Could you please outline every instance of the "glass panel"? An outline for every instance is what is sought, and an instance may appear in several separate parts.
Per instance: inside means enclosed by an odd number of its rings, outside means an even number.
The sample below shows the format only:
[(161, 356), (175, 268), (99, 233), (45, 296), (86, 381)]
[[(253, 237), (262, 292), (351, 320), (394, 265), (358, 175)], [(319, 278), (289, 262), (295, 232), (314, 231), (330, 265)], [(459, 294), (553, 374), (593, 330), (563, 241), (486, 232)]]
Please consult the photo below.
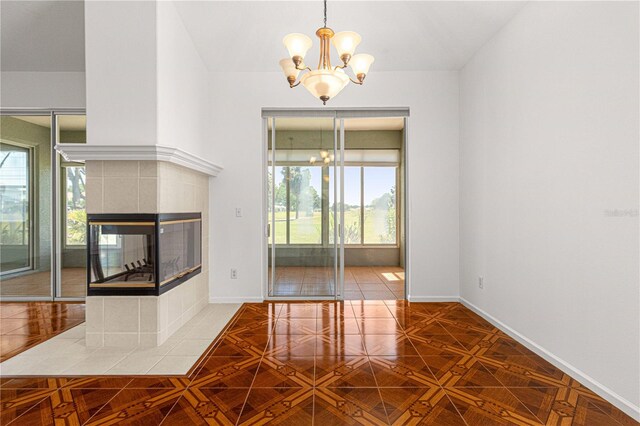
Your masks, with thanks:
[[(361, 167), (344, 166), (344, 230), (345, 228), (344, 241), (345, 244), (361, 244), (361, 215), (362, 211), (361, 206)], [(333, 243), (332, 226), (329, 236), (329, 241)], [(329, 188), (330, 194), (330, 199), (333, 199), (333, 186)], [(333, 180), (333, 171), (330, 171), (330, 179)], [(341, 203), (338, 203), (338, 212), (341, 207)]]
[(335, 160), (333, 122), (332, 118), (277, 118), (275, 128), (275, 142), (272, 133), (272, 121), (269, 120), (268, 144), (269, 154), (269, 170), (274, 170), (267, 177), (270, 181), (269, 185), (271, 189), (269, 202), (275, 214), (270, 219), (275, 246), (269, 246), (269, 264), (274, 279), (269, 295), (273, 297), (311, 297), (318, 296), (335, 297), (335, 243), (329, 241), (330, 223), (334, 216), (330, 214), (330, 188), (334, 185), (329, 170), (333, 168)]
[(396, 244), (397, 225), (396, 216), (396, 167), (364, 167), (364, 200), (365, 206), (364, 229), (364, 244)]
[[(60, 211), (58, 216), (60, 224), (61, 253), (60, 258), (60, 297), (86, 297), (86, 211), (85, 186), (86, 180), (84, 164), (78, 163), (67, 163), (62, 157), (58, 156), (60, 183)], [(86, 143), (86, 115), (57, 115), (57, 138), (59, 143)]]
[(0, 251), (1, 266), (0, 295), (11, 297), (51, 297), (51, 224), (52, 186), (50, 116), (0, 116), (0, 123), (0, 193), (0, 230), (1, 234)]
[(91, 263), (91, 285), (97, 287), (105, 286), (114, 287), (126, 287), (132, 284), (154, 286), (155, 282), (154, 270), (155, 258), (155, 227), (153, 222), (136, 224), (104, 223), (91, 224), (91, 230), (92, 234), (90, 251)]
[(63, 198), (65, 211), (64, 212), (64, 231), (65, 247), (77, 247), (84, 248), (86, 241), (86, 198), (85, 187), (86, 179), (84, 166), (70, 166), (64, 168), (64, 187)]
[(275, 198), (275, 217), (274, 234), (276, 244), (286, 244), (288, 240), (288, 229), (287, 225), (289, 216), (288, 201), (288, 191), (287, 187), (289, 167), (276, 166), (275, 168), (274, 185), (275, 190), (274, 194)]
[[(345, 166), (344, 199), (345, 235), (344, 260), (344, 277), (345, 299), (404, 299), (404, 241), (402, 213), (404, 209), (403, 189), (405, 121), (403, 117), (388, 118), (353, 118), (344, 120), (344, 160)], [(354, 309), (359, 306), (354, 303)]]
[(4, 274), (30, 267), (30, 238), (29, 234), (30, 208), (30, 200), (31, 194), (29, 182), (30, 169), (29, 164), (29, 149), (0, 143), (0, 199), (2, 222), (0, 248), (1, 252), (0, 261), (0, 271)]
[[(267, 155), (266, 163), (267, 177), (267, 198), (266, 202), (267, 208), (267, 231), (267, 243), (268, 247), (267, 254), (268, 257), (267, 262), (267, 278), (268, 284), (267, 293), (270, 297), (273, 293), (273, 287), (274, 279), (273, 275), (275, 271), (272, 267), (272, 259), (274, 235), (275, 235), (273, 212), (274, 202), (274, 186), (275, 188), (274, 175), (273, 150), (271, 149), (270, 142), (267, 142), (268, 146), (266, 147)], [(263, 143), (266, 141), (270, 141), (271, 137), (270, 129), (272, 120), (265, 118), (263, 120)]]
[(160, 228), (160, 286), (180, 277), (185, 274), (196, 269), (201, 266), (201, 220), (185, 220), (183, 221), (176, 221), (162, 222)]
[[(295, 166), (290, 166), (288, 169), (289, 193), (289, 222), (290, 244), (322, 244), (322, 235), (321, 200), (320, 195), (322, 192), (322, 171), (320, 166), (311, 166), (307, 167)], [(275, 193), (277, 198), (278, 192)]]

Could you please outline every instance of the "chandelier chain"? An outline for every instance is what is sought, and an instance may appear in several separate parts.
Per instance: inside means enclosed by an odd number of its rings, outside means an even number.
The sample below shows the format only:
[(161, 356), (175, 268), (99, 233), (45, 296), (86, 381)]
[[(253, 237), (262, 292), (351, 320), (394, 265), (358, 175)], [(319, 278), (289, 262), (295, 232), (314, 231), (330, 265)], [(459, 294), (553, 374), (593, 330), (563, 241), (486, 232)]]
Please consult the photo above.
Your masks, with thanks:
[(324, 0), (324, 28), (328, 27), (327, 26), (327, 0)]

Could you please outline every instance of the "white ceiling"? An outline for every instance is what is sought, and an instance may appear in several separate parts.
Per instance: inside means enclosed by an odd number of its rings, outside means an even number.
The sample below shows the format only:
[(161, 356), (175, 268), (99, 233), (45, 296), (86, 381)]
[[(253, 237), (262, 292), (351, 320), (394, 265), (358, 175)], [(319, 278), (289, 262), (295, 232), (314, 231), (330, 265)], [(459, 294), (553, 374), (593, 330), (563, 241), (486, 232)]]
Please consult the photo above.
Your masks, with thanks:
[[(523, 1), (356, 1), (328, 0), (328, 25), (336, 31), (351, 30), (361, 33), (363, 40), (357, 52), (369, 53), (377, 57), (372, 69), (381, 71), (458, 69), (523, 7)], [(322, 25), (322, 0), (274, 1), (198, 1), (180, 0), (175, 2), (179, 13), (207, 67), (212, 71), (279, 71), (278, 61), (288, 54), (280, 41), (289, 32), (303, 32), (314, 39), (314, 46), (307, 56), (307, 63), (313, 67), (317, 66), (318, 46), (315, 30)], [(35, 1), (17, 0), (0, 0), (1, 67), (3, 71), (84, 71), (84, 2), (80, 0)]]
[[(499, 30), (524, 6), (525, 2), (495, 1), (346, 1), (328, 0), (328, 26), (336, 31), (349, 30), (358, 32), (363, 38), (357, 52), (373, 54), (376, 58), (373, 69), (384, 71), (413, 70), (449, 70), (461, 68), (475, 52)], [(307, 56), (307, 63), (313, 67), (317, 66), (318, 42), (314, 31), (322, 25), (323, 14), (322, 0), (309, 1), (233, 1), (229, 2), (209, 1), (178, 1), (176, 6), (201, 56), (211, 71), (279, 71), (278, 61), (288, 55), (281, 41), (286, 34), (301, 31), (314, 39), (314, 46)]]
[(71, 1), (24, 1), (2, 0), (0, 4), (0, 66), (3, 71), (84, 71), (85, 66), (84, 43), (84, 4), (83, 0)]

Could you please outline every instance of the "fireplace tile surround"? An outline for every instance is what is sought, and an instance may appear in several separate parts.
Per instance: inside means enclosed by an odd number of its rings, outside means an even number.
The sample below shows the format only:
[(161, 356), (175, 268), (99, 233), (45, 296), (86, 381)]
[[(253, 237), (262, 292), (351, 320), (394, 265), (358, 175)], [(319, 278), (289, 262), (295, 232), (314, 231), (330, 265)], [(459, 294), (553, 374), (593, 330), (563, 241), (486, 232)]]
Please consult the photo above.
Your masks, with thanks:
[(86, 343), (88, 347), (105, 346), (127, 347), (136, 346), (150, 347), (159, 346), (200, 311), (208, 302), (209, 261), (208, 257), (209, 247), (208, 229), (209, 223), (209, 176), (185, 167), (164, 161), (86, 160), (86, 180), (87, 214), (108, 213), (178, 213), (200, 212), (202, 216), (202, 272), (160, 296), (88, 296), (86, 314)]

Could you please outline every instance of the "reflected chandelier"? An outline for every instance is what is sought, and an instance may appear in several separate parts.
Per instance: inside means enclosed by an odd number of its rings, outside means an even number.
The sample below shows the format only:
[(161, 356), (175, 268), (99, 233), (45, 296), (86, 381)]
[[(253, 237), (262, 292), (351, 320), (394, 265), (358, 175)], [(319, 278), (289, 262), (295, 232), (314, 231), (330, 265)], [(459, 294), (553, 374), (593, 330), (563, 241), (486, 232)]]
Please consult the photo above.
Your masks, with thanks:
[[(280, 65), (292, 89), (301, 83), (313, 96), (320, 99), (325, 105), (328, 100), (335, 97), (350, 81), (358, 85), (362, 85), (371, 65), (374, 61), (374, 56), (367, 54), (360, 54), (354, 55), (355, 50), (361, 40), (361, 35), (351, 31), (335, 32), (326, 26), (327, 20), (327, 0), (324, 0), (324, 25), (315, 32), (320, 41), (320, 57), (317, 71), (313, 70), (304, 64), (304, 56), (312, 45), (312, 41), (308, 36), (298, 33), (289, 34), (282, 40), (291, 57), (280, 60)], [(332, 67), (330, 57), (330, 40), (339, 54), (342, 65)], [(347, 75), (344, 70), (349, 65), (356, 76), (356, 80)], [(300, 71), (309, 71), (303, 75), (296, 84)]]

